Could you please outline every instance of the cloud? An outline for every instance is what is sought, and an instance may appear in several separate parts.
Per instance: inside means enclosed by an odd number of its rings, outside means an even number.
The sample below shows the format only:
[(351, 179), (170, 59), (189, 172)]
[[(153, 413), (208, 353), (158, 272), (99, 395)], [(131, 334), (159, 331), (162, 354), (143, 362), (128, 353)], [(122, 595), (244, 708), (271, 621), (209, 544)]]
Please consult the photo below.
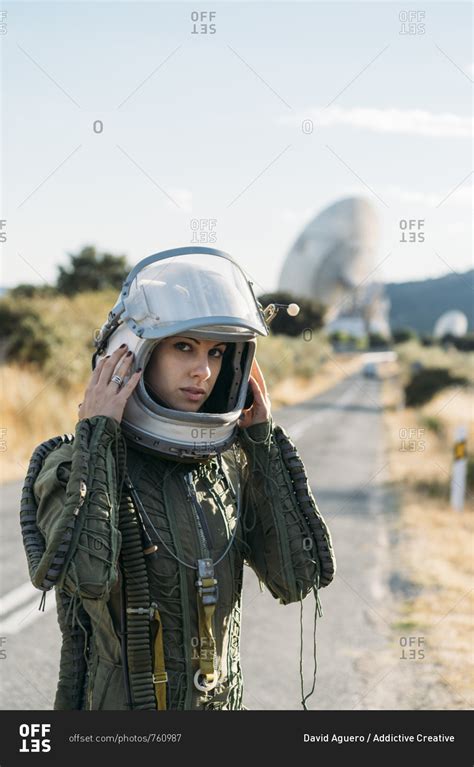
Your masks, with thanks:
[(345, 125), (353, 128), (367, 130), (379, 133), (391, 133), (435, 137), (468, 137), (472, 136), (473, 121), (471, 117), (457, 115), (450, 113), (441, 113), (437, 114), (423, 110), (388, 108), (383, 109), (362, 107), (350, 108), (334, 106), (323, 109), (314, 107), (291, 116), (282, 116), (279, 121), (284, 123), (301, 124), (306, 120), (312, 120), (315, 128), (339, 125)]

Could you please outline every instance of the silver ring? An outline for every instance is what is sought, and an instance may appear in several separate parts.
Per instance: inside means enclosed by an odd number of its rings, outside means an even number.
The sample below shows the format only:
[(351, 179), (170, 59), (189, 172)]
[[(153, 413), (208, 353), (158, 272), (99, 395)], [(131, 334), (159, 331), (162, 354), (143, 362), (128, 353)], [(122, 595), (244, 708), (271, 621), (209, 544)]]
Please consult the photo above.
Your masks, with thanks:
[(123, 384), (123, 378), (122, 378), (118, 375), (116, 374), (112, 376), (111, 381), (116, 383), (120, 386), (119, 387)]
[(194, 684), (197, 689), (203, 692), (206, 692), (212, 690), (217, 686), (219, 674), (214, 670), (214, 676), (212, 681), (208, 683), (209, 682), (200, 682), (199, 680), (200, 676), (204, 676), (199, 668), (194, 675)]

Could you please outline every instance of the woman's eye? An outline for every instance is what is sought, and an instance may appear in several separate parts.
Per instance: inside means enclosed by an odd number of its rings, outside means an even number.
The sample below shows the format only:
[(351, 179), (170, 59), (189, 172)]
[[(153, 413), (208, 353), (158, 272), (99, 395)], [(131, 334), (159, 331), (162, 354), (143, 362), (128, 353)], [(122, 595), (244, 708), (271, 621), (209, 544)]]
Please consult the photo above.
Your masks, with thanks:
[[(185, 342), (176, 342), (174, 345), (175, 348), (181, 351), (193, 351), (193, 347), (189, 343)], [(209, 351), (210, 355), (216, 358), (223, 357), (224, 351), (218, 348), (214, 348)]]

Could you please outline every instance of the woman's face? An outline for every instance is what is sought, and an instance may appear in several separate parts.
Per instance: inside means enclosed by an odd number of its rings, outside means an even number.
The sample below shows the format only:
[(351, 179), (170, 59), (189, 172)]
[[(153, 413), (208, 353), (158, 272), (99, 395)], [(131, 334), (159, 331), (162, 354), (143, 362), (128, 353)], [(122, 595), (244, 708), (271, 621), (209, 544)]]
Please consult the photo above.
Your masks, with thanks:
[(226, 348), (226, 343), (191, 338), (179, 335), (175, 335), (164, 339), (155, 347), (145, 370), (145, 381), (156, 396), (172, 409), (197, 412), (210, 395), (221, 369), (223, 355)]

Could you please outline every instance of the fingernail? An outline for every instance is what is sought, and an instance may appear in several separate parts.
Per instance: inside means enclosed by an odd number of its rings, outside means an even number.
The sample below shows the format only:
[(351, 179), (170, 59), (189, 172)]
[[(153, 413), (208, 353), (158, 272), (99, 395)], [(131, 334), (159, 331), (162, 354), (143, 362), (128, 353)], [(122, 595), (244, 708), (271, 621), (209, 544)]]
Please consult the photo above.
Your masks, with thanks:
[(142, 367), (138, 368), (136, 372), (138, 373), (142, 371), (142, 368), (140, 368)]
[(125, 348), (126, 346), (126, 344), (124, 343), (122, 344), (121, 344), (119, 348)]
[(132, 351), (128, 351), (126, 355), (124, 356), (128, 357), (132, 355)]

